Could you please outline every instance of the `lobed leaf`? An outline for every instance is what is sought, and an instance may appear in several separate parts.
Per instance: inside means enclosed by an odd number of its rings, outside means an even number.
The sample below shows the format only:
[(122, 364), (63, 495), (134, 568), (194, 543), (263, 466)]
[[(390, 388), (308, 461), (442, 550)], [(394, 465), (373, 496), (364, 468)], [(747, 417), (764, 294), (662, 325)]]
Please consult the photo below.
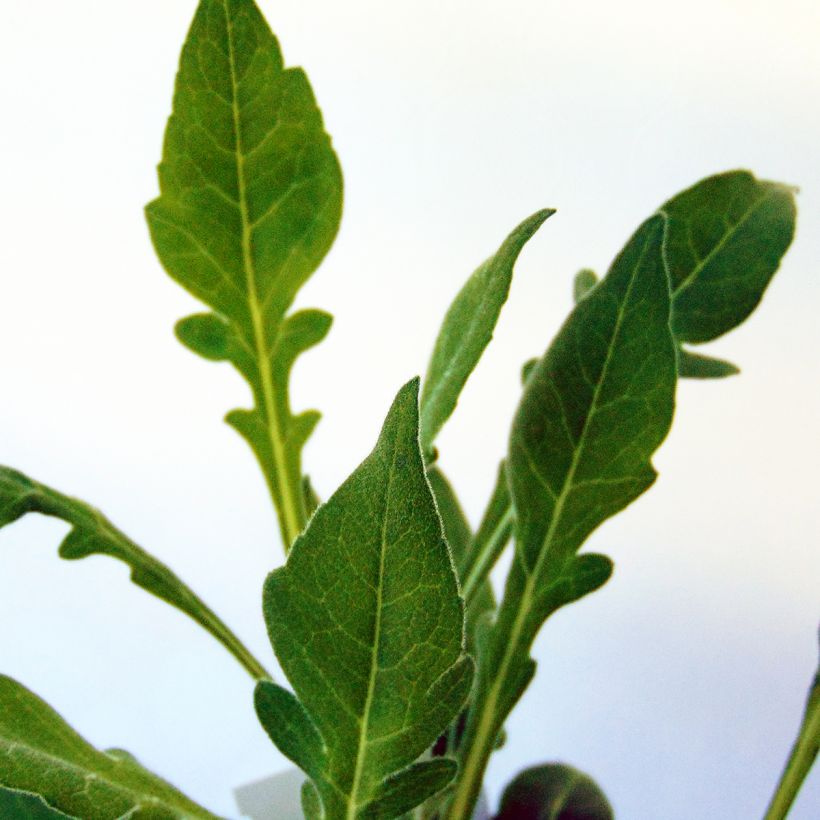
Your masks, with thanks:
[(479, 706), (470, 714), (464, 746), (461, 783), (447, 815), (452, 820), (467, 815), (477, 799), (481, 777), (498, 731), (535, 672), (528, 650), (543, 622), (556, 610), (600, 587), (612, 573), (611, 561), (601, 555), (576, 555), (588, 535), (601, 523), (636, 499), (656, 479), (650, 458), (668, 432), (672, 420), (677, 360), (669, 327), (670, 295), (662, 251), (665, 218), (657, 215), (642, 225), (617, 257), (606, 277), (577, 305), (551, 345), (529, 375), (512, 428), (507, 466), (515, 516), (515, 555), (496, 622), (488, 628), (487, 645), (478, 672), (473, 698)]
[(433, 444), (439, 432), (454, 410), (462, 389), (492, 337), (494, 329), (509, 292), (514, 264), (524, 246), (546, 219), (556, 212), (551, 209), (544, 209), (534, 214), (518, 226), (507, 238), (498, 251), (476, 270), (458, 293), (448, 310), (437, 338), (424, 382), (421, 400), (420, 433), (422, 450), (428, 458), (432, 453)]
[[(0, 787), (39, 795), (48, 807), (84, 820), (112, 820), (123, 817), (148, 820), (180, 820), (184, 818), (200, 818), (213, 820), (215, 816), (186, 797), (170, 784), (143, 768), (128, 756), (98, 751), (73, 730), (51, 707), (21, 684), (8, 677), (0, 675)], [(30, 816), (47, 818), (64, 816), (56, 812), (50, 814), (41, 812)], [(30, 801), (25, 801), (28, 810), (35, 811), (40, 807)], [(11, 800), (7, 792), (1, 799)]]
[(145, 209), (155, 249), (169, 275), (214, 311), (181, 320), (176, 333), (186, 346), (209, 360), (230, 361), (248, 381), (254, 395), (254, 409), (231, 412), (227, 420), (248, 442), (259, 461), (277, 509), (286, 550), (309, 517), (301, 487), (301, 449), (319, 418), (318, 412), (292, 413), (288, 396), (289, 372), (298, 354), (322, 340), (330, 325), (330, 316), (317, 310), (285, 316), (296, 294), (325, 256), (339, 227), (342, 198), (342, 174), (306, 76), (300, 69), (284, 68), (279, 45), (253, 0), (201, 0), (184, 46), (159, 170), (160, 196)]
[(203, 627), (227, 649), (254, 678), (268, 677), (265, 670), (214, 612), (170, 569), (140, 547), (112, 524), (101, 512), (82, 501), (64, 495), (10, 468), (0, 466), (0, 529), (29, 513), (37, 513), (61, 519), (72, 526), (59, 548), (59, 556), (65, 559), (75, 560), (96, 554), (109, 556), (125, 563), (131, 570), (131, 580), (138, 586), (183, 612)]
[(641, 226), (614, 263), (605, 280), (577, 306), (529, 378), (513, 424), (508, 463), (511, 491), (517, 519), (516, 532), (518, 564), (532, 574), (561, 568), (563, 559), (574, 553), (595, 527), (631, 502), (655, 480), (650, 457), (666, 435), (671, 424), (676, 378), (675, 350), (669, 330), (669, 295), (662, 255), (663, 217), (653, 217)]
[(417, 761), (459, 711), (469, 691), (473, 664), (464, 654), (464, 615), (454, 570), (425, 471), (418, 440), (418, 380), (411, 381), (398, 393), (374, 450), (326, 503), (317, 509), (306, 530), (294, 544), (285, 566), (269, 575), (264, 588), (264, 615), (273, 647), (295, 695), (266, 680), (257, 684), (256, 707), (261, 722), (279, 749), (302, 768), (313, 781), (302, 799), (316, 817), (318, 799), (326, 820), (400, 816), (446, 785), (456, 772), (453, 761)]
[(496, 820), (613, 820), (614, 813), (606, 797), (597, 784), (587, 775), (568, 765), (555, 763), (533, 767), (521, 772), (504, 790)]

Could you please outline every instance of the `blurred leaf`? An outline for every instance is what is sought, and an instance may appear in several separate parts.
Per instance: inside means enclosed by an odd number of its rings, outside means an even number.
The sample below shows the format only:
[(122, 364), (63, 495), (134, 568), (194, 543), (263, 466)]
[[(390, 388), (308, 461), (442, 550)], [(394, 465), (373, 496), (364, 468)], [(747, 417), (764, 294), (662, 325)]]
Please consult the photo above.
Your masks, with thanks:
[(779, 183), (758, 180), (748, 171), (739, 170), (708, 177), (669, 200), (659, 209), (668, 219), (665, 253), (672, 287), (672, 327), (675, 338), (681, 342), (705, 342), (717, 338), (742, 323), (756, 307), (793, 238), (796, 212), (793, 188)]
[(614, 813), (604, 794), (590, 777), (574, 768), (564, 764), (548, 764), (530, 768), (519, 774), (505, 789), (501, 799), (500, 810), (495, 820), (613, 820)]
[(632, 502), (652, 484), (656, 475), (650, 459), (671, 426), (677, 372), (675, 350), (669, 327), (669, 287), (662, 255), (664, 218), (657, 215), (642, 225), (617, 257), (605, 279), (581, 300), (529, 377), (513, 423), (507, 467), (516, 519), (515, 554), (496, 621), (488, 627), (487, 646), (479, 666), (473, 697), (478, 707), (471, 711), (463, 746), (460, 781), (447, 817), (454, 820), (471, 812), (481, 786), (481, 778), (500, 727), (531, 679), (535, 668), (528, 651), (542, 624), (554, 611), (600, 587), (611, 576), (612, 564), (605, 556), (576, 554), (594, 528)]
[(587, 295), (588, 295), (598, 282), (598, 278), (595, 272), (586, 268), (579, 271), (574, 278), (573, 287), (573, 299), (576, 304)]
[(719, 379), (739, 374), (740, 370), (731, 362), (698, 354), (679, 348), (678, 353), (678, 375), (683, 378), (712, 379)]

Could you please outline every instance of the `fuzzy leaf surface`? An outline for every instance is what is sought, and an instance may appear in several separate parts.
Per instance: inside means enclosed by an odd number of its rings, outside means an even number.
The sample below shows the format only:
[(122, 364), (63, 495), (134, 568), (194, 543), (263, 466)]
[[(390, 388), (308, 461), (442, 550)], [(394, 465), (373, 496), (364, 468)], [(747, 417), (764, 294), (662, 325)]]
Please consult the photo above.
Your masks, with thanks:
[(603, 556), (577, 554), (589, 533), (644, 492), (656, 477), (650, 458), (668, 432), (672, 419), (676, 378), (676, 354), (669, 327), (670, 304), (668, 281), (662, 254), (664, 218), (656, 215), (642, 225), (617, 257), (605, 278), (577, 305), (551, 345), (529, 375), (512, 428), (507, 465), (516, 520), (514, 557), (496, 622), (491, 626), (475, 687), (478, 708), (469, 717), (460, 785), (448, 817), (454, 820), (471, 812), (480, 788), (480, 777), (502, 723), (532, 678), (535, 668), (528, 651), (541, 625), (552, 612), (602, 586), (612, 572), (611, 562)]
[(749, 171), (738, 170), (707, 177), (666, 202), (659, 210), (668, 219), (665, 252), (672, 288), (672, 327), (675, 338), (681, 342), (706, 342), (721, 336), (743, 322), (756, 307), (794, 236), (796, 209), (793, 188), (779, 183), (756, 179)]
[(470, 277), (455, 298), (448, 310), (437, 338), (424, 382), (421, 401), (421, 446), (426, 455), (430, 454), (437, 435), (454, 410), (463, 387), (491, 339), (502, 308), (508, 297), (515, 262), (524, 246), (554, 210), (546, 209), (534, 214), (515, 228), (496, 253), (483, 263)]
[(97, 554), (109, 556), (125, 563), (130, 569), (133, 583), (183, 612), (203, 627), (214, 637), (256, 678), (266, 677), (267, 673), (217, 615), (169, 568), (144, 550), (113, 525), (100, 511), (82, 501), (65, 495), (38, 482), (11, 468), (0, 466), (0, 528), (12, 523), (28, 513), (37, 513), (61, 519), (72, 526), (59, 548), (59, 556), (65, 559), (74, 560)]
[(77, 820), (51, 807), (40, 796), (29, 792), (0, 788), (0, 817), (16, 820)]
[(168, 783), (137, 764), (130, 757), (98, 751), (73, 730), (51, 707), (21, 684), (6, 676), (0, 675), (0, 787), (39, 794), (48, 805), (72, 817), (80, 817), (86, 820), (114, 820), (125, 816), (139, 820), (181, 820), (185, 818), (214, 820), (215, 816), (189, 799)]
[(341, 218), (342, 174), (304, 71), (284, 66), (278, 43), (253, 0), (201, 0), (182, 52), (159, 172), (160, 196), (147, 206), (146, 213), (155, 249), (169, 275), (214, 311), (183, 320), (176, 331), (184, 344), (207, 359), (231, 361), (252, 386), (254, 409), (233, 411), (227, 419), (250, 444), (265, 474), (279, 517), (286, 549), (308, 519), (301, 487), (301, 449), (319, 418), (315, 411), (293, 414), (288, 399), (289, 372), (298, 354), (322, 340), (331, 320), (321, 311), (305, 311), (285, 317), (298, 290), (319, 265), (335, 237)]
[(397, 395), (374, 450), (324, 505), (316, 510), (304, 534), (297, 539), (284, 567), (270, 574), (264, 586), (264, 614), (272, 644), (295, 695), (267, 681), (257, 685), (256, 705), (259, 718), (278, 748), (300, 766), (313, 781), (328, 820), (399, 816), (445, 786), (455, 773), (454, 761), (417, 761), (455, 716), (469, 693), (473, 665), (464, 652), (464, 615), (454, 569), (425, 471), (418, 440), (418, 380), (411, 381)]
[(505, 789), (502, 796), (499, 813), (494, 820), (613, 820), (614, 813), (606, 797), (600, 788), (589, 776), (566, 764), (553, 763), (530, 768), (520, 773)]

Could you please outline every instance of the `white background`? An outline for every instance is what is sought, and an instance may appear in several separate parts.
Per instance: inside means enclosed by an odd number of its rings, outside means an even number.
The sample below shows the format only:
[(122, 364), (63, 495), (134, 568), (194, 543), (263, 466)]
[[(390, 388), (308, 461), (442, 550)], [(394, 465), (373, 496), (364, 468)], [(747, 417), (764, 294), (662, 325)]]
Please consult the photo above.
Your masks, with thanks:
[[(603, 270), (634, 228), (666, 198), (707, 174), (739, 166), (800, 187), (798, 236), (757, 315), (712, 349), (741, 365), (743, 374), (726, 382), (681, 384), (674, 430), (655, 460), (661, 477), (648, 494), (594, 535), (589, 546), (614, 556), (618, 568), (608, 587), (553, 619), (535, 643), (539, 674), (508, 724), (509, 744), (493, 758), (487, 780), (493, 796), (521, 766), (561, 758), (598, 778), (623, 820), (759, 817), (794, 736), (816, 658), (820, 589), (820, 506), (817, 501), (820, 322), (820, 5), (814, 0), (691, 0), (687, 3), (422, 0), (263, 1), (290, 64), (306, 66), (346, 173), (345, 217), (337, 244), (298, 302), (330, 310), (337, 318), (329, 340), (296, 366), (293, 404), (320, 407), (326, 415), (306, 450), (306, 466), (325, 498), (369, 450), (396, 388), (424, 368), (441, 316), (463, 280), (519, 220), (544, 205), (559, 208), (523, 253), (496, 337), (439, 442), (443, 460), (475, 524), (488, 494), (517, 398), (519, 364), (543, 349), (570, 308), (571, 277), (581, 265)], [(193, 0), (0, 2), (0, 218), (2, 386), (0, 460), (100, 507), (124, 530), (178, 571), (266, 661), (273, 663), (260, 615), (261, 580), (283, 555), (263, 483), (247, 446), (220, 420), (225, 410), (248, 403), (247, 388), (229, 368), (199, 360), (173, 340), (172, 325), (198, 305), (163, 273), (151, 249), (140, 208), (156, 193), (155, 173), (179, 49), (194, 8)], [(55, 556), (65, 525), (32, 516), (0, 534), (0, 668), (41, 694), (96, 745), (124, 747), (215, 811), (235, 816), (230, 788), (288, 765), (258, 728), (251, 704), (252, 682), (219, 645), (186, 618), (131, 585), (121, 565), (101, 557), (68, 564)], [(820, 774), (814, 772), (792, 817), (803, 820), (820, 816)]]

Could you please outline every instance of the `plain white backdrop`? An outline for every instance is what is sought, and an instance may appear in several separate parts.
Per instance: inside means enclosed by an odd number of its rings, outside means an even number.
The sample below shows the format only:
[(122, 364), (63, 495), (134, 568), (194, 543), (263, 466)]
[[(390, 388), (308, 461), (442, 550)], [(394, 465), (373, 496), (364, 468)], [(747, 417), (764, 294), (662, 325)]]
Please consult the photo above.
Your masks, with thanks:
[[(296, 365), (293, 404), (325, 412), (305, 455), (306, 467), (325, 498), (370, 449), (397, 386), (424, 369), (440, 318), (463, 280), (521, 219), (542, 206), (560, 209), (525, 249), (496, 336), (439, 442), (443, 462), (476, 524), (505, 446), (522, 361), (542, 351), (570, 308), (571, 277), (583, 265), (603, 271), (634, 228), (666, 198), (707, 174), (739, 166), (800, 187), (798, 236), (757, 314), (711, 349), (741, 365), (741, 376), (722, 382), (681, 384), (673, 432), (655, 459), (661, 477), (646, 496), (594, 534), (589, 546), (616, 559), (615, 577), (603, 590), (552, 619), (534, 645), (540, 672), (508, 724), (509, 743), (492, 761), (487, 784), (493, 797), (523, 765), (561, 758), (596, 776), (624, 820), (758, 817), (764, 810), (796, 731), (816, 657), (820, 599), (820, 507), (817, 490), (820, 347), (820, 7), (815, 0), (695, 0), (679, 3), (425, 0), (260, 1), (290, 63), (306, 67), (346, 174), (345, 216), (338, 242), (298, 301), (336, 315), (330, 338)], [(0, 461), (90, 502), (187, 580), (265, 661), (273, 664), (260, 613), (260, 584), (283, 555), (263, 482), (245, 444), (220, 419), (226, 410), (248, 403), (247, 388), (229, 368), (199, 360), (173, 340), (173, 323), (198, 305), (163, 273), (152, 252), (140, 208), (157, 193), (155, 173), (178, 55), (195, 0), (0, 2), (0, 191), (1, 349)], [(42, 695), (94, 744), (124, 747), (213, 810), (235, 817), (230, 788), (288, 766), (257, 726), (251, 703), (252, 682), (218, 644), (184, 617), (130, 584), (123, 566), (101, 557), (68, 564), (55, 556), (65, 525), (33, 516), (0, 533), (0, 668)], [(792, 817), (809, 820), (820, 816), (820, 774), (815, 770)]]

